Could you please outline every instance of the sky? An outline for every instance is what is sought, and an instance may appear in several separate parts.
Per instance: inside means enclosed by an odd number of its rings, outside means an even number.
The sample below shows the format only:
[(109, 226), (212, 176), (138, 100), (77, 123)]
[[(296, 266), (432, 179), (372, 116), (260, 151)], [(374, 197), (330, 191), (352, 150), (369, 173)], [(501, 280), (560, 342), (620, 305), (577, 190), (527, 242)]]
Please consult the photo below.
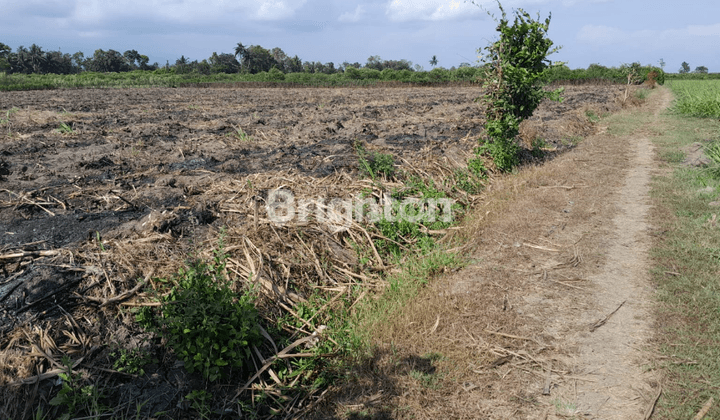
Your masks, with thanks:
[[(237, 43), (268, 48), (279, 47), (289, 56), (297, 55), (304, 61), (334, 62), (336, 66), (344, 61), (365, 63), (370, 56), (378, 55), (383, 59), (405, 59), (429, 69), (432, 56), (437, 56), (438, 65), (447, 68), (465, 63), (478, 63), (478, 50), (496, 38), (496, 24), (487, 12), (500, 16), (496, 1), (476, 0), (475, 4), (461, 0), (116, 0), (0, 0), (0, 41), (14, 49), (36, 43), (44, 49), (73, 53), (81, 51), (87, 56), (97, 49), (124, 51), (134, 49), (150, 58), (150, 63), (172, 63), (182, 55), (193, 60), (207, 59), (214, 52), (233, 53)], [(720, 6), (715, 0), (680, 2), (676, 0), (513, 0), (502, 2), (506, 12), (521, 8), (543, 19), (552, 14), (549, 38), (562, 49), (549, 59), (564, 62), (571, 68), (584, 68), (593, 63), (612, 66), (635, 62), (657, 65), (664, 59), (667, 72), (677, 72), (684, 60), (693, 69), (703, 65), (713, 72), (720, 72)]]

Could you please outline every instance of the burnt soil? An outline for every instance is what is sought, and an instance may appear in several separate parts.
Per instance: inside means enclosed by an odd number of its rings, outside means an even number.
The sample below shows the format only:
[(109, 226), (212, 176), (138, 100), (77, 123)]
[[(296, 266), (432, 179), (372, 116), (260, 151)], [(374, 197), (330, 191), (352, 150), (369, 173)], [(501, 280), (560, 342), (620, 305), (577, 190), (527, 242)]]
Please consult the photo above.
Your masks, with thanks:
[[(276, 187), (290, 176), (311, 180), (346, 179), (348, 184), (360, 178), (356, 145), (361, 144), (368, 150), (394, 154), (398, 168), (413, 167), (439, 159), (461, 168), (482, 134), (484, 119), (475, 98), (481, 95), (480, 87), (428, 87), (424, 88), (164, 89), (78, 90), (15, 92), (0, 93), (0, 110), (7, 119), (0, 127), (0, 347), (5, 354), (0, 361), (1, 383), (22, 380), (52, 368), (45, 359), (25, 353), (18, 345), (31, 330), (50, 337), (58, 359), (61, 353), (84, 358), (82, 363), (116, 404), (147, 401), (144, 413), (164, 411), (173, 419), (188, 414), (181, 398), (203, 381), (185, 372), (164, 349), (150, 347), (148, 337), (118, 312), (116, 305), (100, 305), (81, 297), (95, 292), (103, 300), (132, 288), (139, 277), (150, 276), (138, 263), (152, 261), (154, 275), (173, 273), (186, 257), (216, 239), (219, 228), (248, 223), (227, 210), (228, 201), (254, 192), (243, 187), (260, 176), (277, 174)], [(577, 139), (597, 131), (590, 117), (619, 109), (618, 95), (624, 90), (616, 86), (567, 86), (563, 103), (544, 102), (520, 132), (525, 144), (542, 138), (551, 157), (571, 147)], [(145, 346), (158, 358), (143, 377), (112, 373), (109, 342), (129, 348)], [(47, 402), (59, 389), (53, 378), (22, 386), (16, 398), (38, 397)], [(76, 320), (73, 331), (91, 338), (78, 344), (55, 327)], [(37, 404), (31, 407), (16, 406), (2, 416), (26, 419)], [(114, 243), (125, 265), (104, 262)], [(153, 253), (132, 258), (148, 242), (153, 242)]]

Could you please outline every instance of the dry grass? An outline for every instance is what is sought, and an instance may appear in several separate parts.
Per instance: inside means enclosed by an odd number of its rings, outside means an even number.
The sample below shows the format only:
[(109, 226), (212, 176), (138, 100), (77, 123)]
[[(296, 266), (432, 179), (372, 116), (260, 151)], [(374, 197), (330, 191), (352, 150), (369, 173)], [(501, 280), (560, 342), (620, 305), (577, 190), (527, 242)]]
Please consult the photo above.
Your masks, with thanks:
[[(526, 168), (516, 175), (494, 179), (487, 191), (483, 202), (462, 226), (460, 235), (467, 244), (471, 264), (463, 270), (445, 276), (387, 317), (387, 322), (374, 324), (370, 332), (375, 346), (371, 356), (360, 361), (349, 374), (350, 380), (335, 390), (335, 405), (324, 407), (330, 417), (353, 418), (535, 418), (540, 413), (560, 412), (562, 396), (553, 403), (540, 395), (549, 382), (581, 380), (564, 357), (574, 349), (559, 348), (554, 334), (563, 326), (548, 325), (554, 311), (567, 311), (594, 305), (588, 300), (592, 287), (585, 279), (602, 264), (614, 213), (613, 195), (628, 168), (627, 147), (620, 135), (610, 134), (593, 135), (571, 151), (542, 166)], [(622, 122), (622, 114), (613, 118)]]

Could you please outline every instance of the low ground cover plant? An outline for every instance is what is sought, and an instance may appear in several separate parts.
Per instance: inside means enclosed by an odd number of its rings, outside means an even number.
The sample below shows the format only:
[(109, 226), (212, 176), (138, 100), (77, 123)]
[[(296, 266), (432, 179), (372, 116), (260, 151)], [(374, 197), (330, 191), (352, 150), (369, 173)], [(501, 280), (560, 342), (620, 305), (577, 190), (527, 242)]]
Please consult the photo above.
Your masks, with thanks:
[(185, 363), (185, 367), (190, 373), (199, 372), (208, 380), (213, 381), (227, 376), (229, 369), (242, 369), (250, 355), (250, 346), (262, 340), (258, 325), (258, 314), (254, 304), (254, 297), (252, 291), (248, 291), (238, 296), (230, 287), (230, 283), (224, 275), (225, 257), (220, 246), (213, 261), (207, 262), (197, 259), (180, 269), (175, 277), (164, 281), (171, 286), (168, 295), (160, 299), (161, 305), (158, 309), (146, 307), (137, 314), (136, 319), (142, 326), (166, 339), (177, 357)]

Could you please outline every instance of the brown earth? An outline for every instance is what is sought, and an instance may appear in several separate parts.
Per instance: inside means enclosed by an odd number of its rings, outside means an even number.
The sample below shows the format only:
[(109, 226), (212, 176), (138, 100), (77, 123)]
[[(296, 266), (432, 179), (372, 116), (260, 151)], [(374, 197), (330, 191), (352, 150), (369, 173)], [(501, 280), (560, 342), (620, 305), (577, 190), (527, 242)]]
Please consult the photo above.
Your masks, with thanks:
[[(270, 320), (284, 313), (276, 301), (288, 306), (302, 301), (313, 288), (344, 291), (337, 277), (366, 273), (369, 281), (380, 282), (381, 260), (362, 268), (347, 238), (364, 240), (360, 226), (344, 234), (314, 225), (276, 229), (262, 216), (253, 215), (254, 203), (282, 185), (312, 196), (343, 197), (373, 186), (358, 176), (357, 141), (369, 150), (394, 154), (398, 169), (435, 180), (452, 194), (454, 187), (443, 182), (471, 156), (484, 121), (473, 99), (480, 95), (479, 87), (435, 88), (283, 89), (160, 89), (82, 90), (0, 93), (0, 110), (8, 111), (0, 143), (0, 383), (16, 382), (50, 371), (63, 353), (83, 362), (78, 367), (106, 389), (110, 400), (123, 404), (148, 400), (144, 413), (166, 411), (174, 416), (185, 415), (181, 397), (203, 381), (185, 373), (168, 351), (136, 327), (127, 311), (120, 311), (118, 303), (136, 294), (137, 279), (171, 275), (191, 253), (210, 255), (222, 226), (227, 228), (228, 251), (238, 280), (250, 276), (268, 290), (262, 308)], [(566, 163), (571, 145), (599, 128), (587, 117), (617, 111), (622, 88), (614, 86), (567, 87), (563, 104), (545, 102), (523, 129), (524, 141), (543, 138), (549, 149), (547, 156)], [(59, 389), (52, 380), (33, 379), (20, 386), (4, 386), (3, 417), (28, 418), (40, 400), (48, 401)], [(110, 369), (110, 345), (147, 348), (159, 360), (144, 377), (123, 376)], [(502, 236), (483, 235), (478, 246), (491, 242), (499, 246), (494, 257), (507, 256), (509, 264), (522, 247)], [(520, 308), (519, 297), (498, 283), (504, 274), (483, 287), (483, 298), (506, 296), (508, 304)], [(452, 290), (441, 292), (455, 300), (477, 288), (458, 281)], [(573, 192), (551, 186), (548, 195), (557, 198)], [(526, 322), (519, 312), (503, 311), (516, 323)], [(213, 390), (226, 400), (235, 390)], [(503, 204), (500, 199), (484, 203), (491, 209)], [(319, 267), (325, 256), (336, 265)], [(568, 252), (565, 248), (554, 258), (561, 262)], [(612, 166), (612, 156), (596, 157)], [(396, 179), (387, 188), (403, 186)], [(308, 233), (305, 242), (296, 232)], [(132, 289), (123, 299), (111, 300)], [(483, 202), (480, 196), (466, 202)]]
[(654, 168), (652, 143), (653, 123), (672, 100), (670, 92), (661, 88), (638, 113), (651, 115), (644, 123), (629, 128), (629, 133), (602, 131), (551, 162), (495, 182), (477, 216), (478, 220), (468, 226), (469, 252), (473, 261), (469, 266), (436, 282), (408, 306), (389, 316), (389, 323), (373, 327), (377, 347), (372, 356), (347, 373), (350, 381), (336, 388), (316, 418), (515, 419), (647, 419), (661, 389), (659, 373), (649, 369), (653, 357), (648, 350), (653, 321), (649, 309), (651, 290), (647, 254), (652, 227), (647, 223), (649, 180)]

